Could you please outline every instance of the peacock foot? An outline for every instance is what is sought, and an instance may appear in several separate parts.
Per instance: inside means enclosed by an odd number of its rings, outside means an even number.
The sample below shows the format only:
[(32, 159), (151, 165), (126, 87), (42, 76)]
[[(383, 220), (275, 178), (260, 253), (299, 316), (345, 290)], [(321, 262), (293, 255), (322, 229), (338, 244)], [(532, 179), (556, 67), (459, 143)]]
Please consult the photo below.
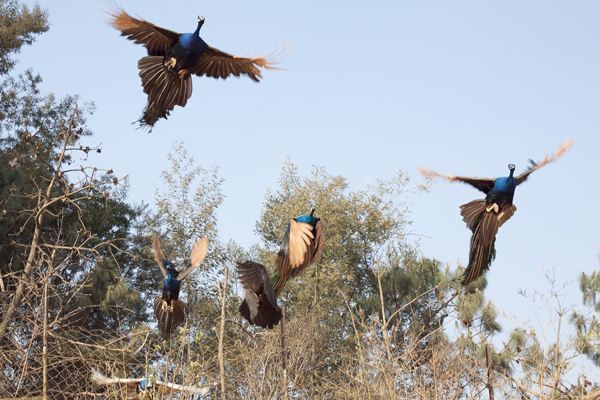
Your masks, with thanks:
[(176, 67), (177, 63), (177, 59), (173, 57), (169, 58), (171, 59), (165, 60), (164, 65), (166, 67), (170, 69), (172, 69)]
[(498, 204), (494, 203), (492, 204), (487, 206), (486, 208), (486, 212), (490, 212), (493, 211), (497, 214), (499, 212), (499, 208)]

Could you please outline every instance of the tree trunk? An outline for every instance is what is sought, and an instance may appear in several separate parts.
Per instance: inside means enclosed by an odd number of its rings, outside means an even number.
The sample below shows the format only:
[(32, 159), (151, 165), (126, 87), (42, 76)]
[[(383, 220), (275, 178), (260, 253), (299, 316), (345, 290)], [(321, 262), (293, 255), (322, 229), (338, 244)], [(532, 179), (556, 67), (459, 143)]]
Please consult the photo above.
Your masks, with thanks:
[(284, 303), (281, 309), (282, 313), (281, 324), (281, 346), (282, 368), (282, 383), (283, 399), (287, 400), (288, 396), (288, 390), (287, 369), (287, 355), (285, 341), (285, 332), (286, 334), (285, 327), (286, 320), (285, 311), (285, 305)]
[(229, 268), (225, 264), (224, 269), (224, 279), (223, 284), (221, 290), (221, 317), (219, 334), (218, 353), (219, 364), (220, 374), (221, 396), (222, 399), (226, 399), (225, 371), (224, 364), (224, 342), (225, 328), (226, 306), (227, 295), (228, 273)]
[(493, 379), (493, 361), (490, 352), (489, 346), (490, 345), (486, 344), (485, 350), (487, 369), (487, 386), (489, 397), (490, 400), (494, 400), (494, 390), (492, 381)]

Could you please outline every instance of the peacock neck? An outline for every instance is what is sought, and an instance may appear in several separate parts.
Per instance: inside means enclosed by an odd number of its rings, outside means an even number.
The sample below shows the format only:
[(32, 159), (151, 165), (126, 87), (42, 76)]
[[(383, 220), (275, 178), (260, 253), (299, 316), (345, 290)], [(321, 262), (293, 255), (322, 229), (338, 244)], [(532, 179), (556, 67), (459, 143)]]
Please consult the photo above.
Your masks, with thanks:
[(199, 21), (196, 29), (193, 33), (193, 38), (199, 38), (199, 33), (203, 24), (203, 21)]

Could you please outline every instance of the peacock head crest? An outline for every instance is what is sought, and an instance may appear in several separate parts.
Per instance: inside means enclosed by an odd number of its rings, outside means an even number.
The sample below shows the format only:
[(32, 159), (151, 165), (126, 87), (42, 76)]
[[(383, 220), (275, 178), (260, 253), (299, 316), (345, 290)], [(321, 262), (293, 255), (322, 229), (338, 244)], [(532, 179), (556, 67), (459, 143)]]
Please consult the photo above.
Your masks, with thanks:
[(164, 265), (167, 270), (171, 275), (172, 277), (176, 279), (178, 276), (179, 272), (175, 267), (174, 263), (172, 261), (166, 260), (164, 261)]
[(508, 163), (508, 168), (510, 172), (510, 176), (514, 176), (513, 175), (515, 169), (515, 165), (511, 163), (509, 165)]
[(205, 18), (202, 16), (198, 16), (198, 24), (196, 29), (193, 34), (194, 37), (199, 37), (199, 33), (201, 28), (205, 21)]

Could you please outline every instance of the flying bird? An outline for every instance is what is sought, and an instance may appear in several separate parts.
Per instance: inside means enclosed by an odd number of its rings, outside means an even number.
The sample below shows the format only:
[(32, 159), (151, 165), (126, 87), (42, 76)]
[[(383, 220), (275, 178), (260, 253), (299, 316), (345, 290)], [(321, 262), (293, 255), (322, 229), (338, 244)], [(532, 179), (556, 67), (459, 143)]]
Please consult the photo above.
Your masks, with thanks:
[(184, 392), (202, 395), (208, 394), (212, 386), (206, 385), (199, 386), (193, 385), (183, 385), (157, 380), (152, 377), (134, 378), (126, 378), (108, 377), (93, 368), (90, 379), (97, 385), (101, 386), (116, 385), (126, 391), (126, 399), (131, 400), (139, 400), (149, 398), (156, 398), (155, 393), (160, 393), (160, 396), (169, 396), (178, 392)]
[(164, 279), (162, 295), (155, 300), (154, 307), (154, 313), (157, 320), (159, 329), (163, 335), (168, 337), (175, 329), (179, 325), (185, 321), (186, 305), (179, 297), (181, 282), (196, 268), (201, 264), (205, 257), (207, 252), (207, 238), (200, 238), (194, 245), (191, 252), (189, 265), (179, 273), (172, 262), (166, 259), (162, 251), (159, 240), (157, 236), (153, 236), (152, 241), (152, 248), (155, 260), (160, 268)]
[(263, 327), (272, 328), (279, 323), (281, 316), (281, 311), (277, 303), (277, 298), (288, 280), (299, 275), (309, 266), (320, 261), (322, 255), (324, 238), (323, 229), (323, 224), (320, 219), (314, 215), (315, 209), (309, 214), (300, 216), (290, 220), (279, 252), (276, 261), (276, 272), (271, 279), (265, 266), (252, 261), (247, 261), (243, 263), (238, 263), (238, 276), (245, 293), (245, 298), (239, 307), (240, 314), (251, 324)]
[(488, 270), (495, 256), (495, 241), (498, 230), (506, 221), (512, 217), (516, 210), (513, 200), (516, 187), (526, 181), (531, 173), (556, 160), (572, 147), (572, 141), (566, 140), (552, 156), (546, 156), (541, 162), (535, 162), (531, 160), (528, 168), (518, 176), (514, 176), (515, 164), (508, 164), (509, 176), (494, 179), (465, 177), (440, 174), (424, 168), (418, 171), (427, 178), (441, 178), (453, 182), (463, 182), (472, 186), (486, 194), (485, 199), (474, 200), (460, 206), (461, 214), (465, 223), (472, 233), (470, 247), (469, 262), (462, 279), (462, 285), (467, 285), (475, 280)]
[(199, 35), (200, 30), (205, 21), (204, 17), (198, 17), (197, 26), (193, 33), (179, 33), (159, 27), (147, 21), (134, 18), (122, 10), (112, 14), (112, 24), (122, 35), (133, 41), (146, 47), (148, 54), (137, 62), (144, 92), (148, 95), (147, 104), (139, 121), (140, 127), (147, 127), (151, 130), (155, 123), (162, 118), (167, 119), (170, 113), (176, 105), (184, 107), (192, 93), (192, 75), (226, 79), (230, 76), (246, 75), (257, 83), (261, 77), (261, 69), (276, 69), (272, 62), (263, 57), (248, 58), (231, 55), (208, 45)]

